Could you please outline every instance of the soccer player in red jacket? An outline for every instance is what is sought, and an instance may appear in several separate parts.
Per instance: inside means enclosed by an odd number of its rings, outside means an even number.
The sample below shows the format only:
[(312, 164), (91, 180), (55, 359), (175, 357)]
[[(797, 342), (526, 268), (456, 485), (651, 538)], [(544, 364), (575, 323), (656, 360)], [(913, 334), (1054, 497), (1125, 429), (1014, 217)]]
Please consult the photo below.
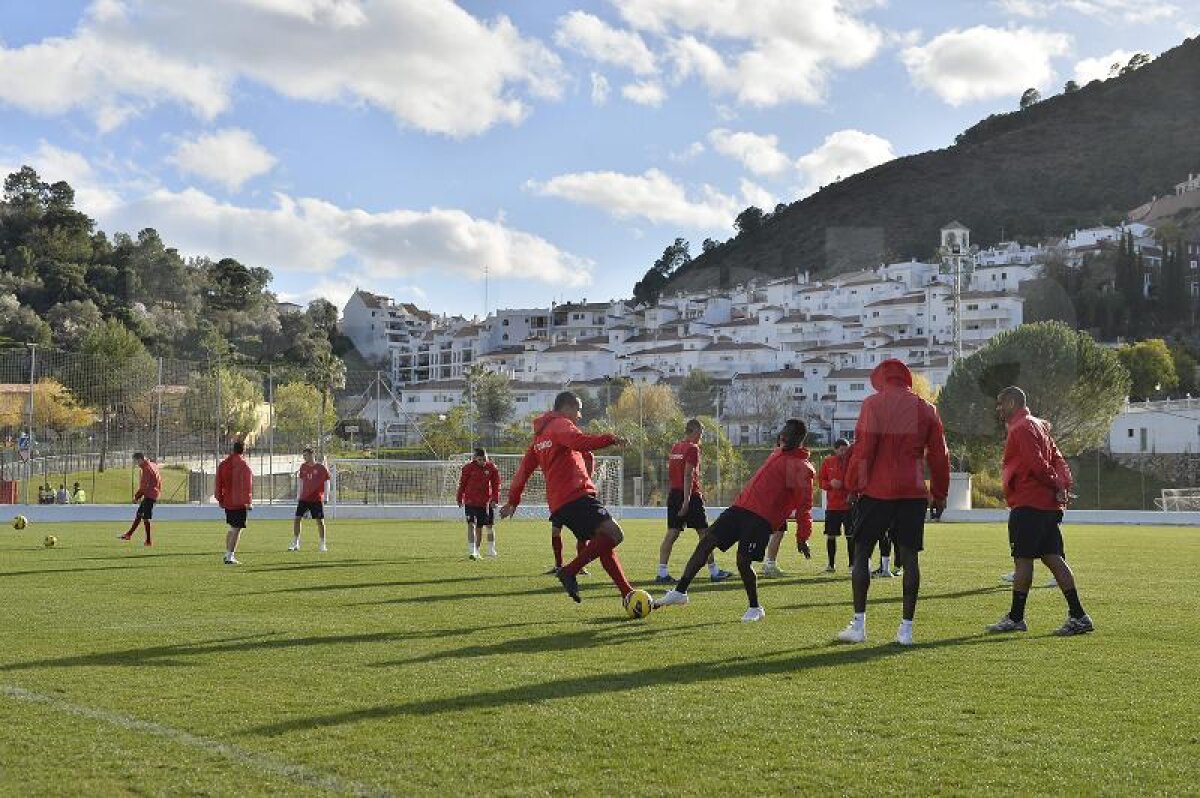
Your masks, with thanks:
[(319, 552), (327, 551), (324, 509), (325, 486), (331, 478), (331, 474), (325, 465), (316, 461), (314, 451), (310, 446), (302, 450), (303, 461), (298, 470), (298, 500), (293, 523), (293, 540), (288, 548), (289, 552), (299, 551), (301, 546), (301, 532), (302, 520), (307, 513), (317, 524), (319, 535)]
[(456, 498), (459, 507), (465, 507), (469, 560), (479, 560), (482, 543), (483, 529), (487, 529), (489, 548), (488, 556), (497, 557), (494, 526), (495, 509), (499, 501), (501, 479), (498, 467), (488, 458), (484, 448), (475, 448), (472, 459), (462, 467)]
[(226, 522), (229, 527), (226, 538), (225, 565), (240, 565), (235, 555), (241, 532), (246, 526), (248, 511), (252, 510), (253, 494), (253, 472), (244, 458), (244, 443), (239, 440), (232, 443), (231, 452), (216, 468), (214, 499), (225, 512)]
[(159, 466), (149, 460), (140, 452), (135, 452), (132, 457), (134, 463), (140, 470), (139, 487), (132, 500), (140, 502), (132, 525), (127, 532), (118, 537), (122, 540), (130, 540), (140, 524), (144, 525), (145, 535), (144, 546), (152, 546), (151, 523), (154, 507), (161, 494), (162, 482)]
[(988, 628), (992, 632), (1027, 631), (1024, 615), (1025, 605), (1032, 582), (1034, 560), (1040, 559), (1053, 574), (1068, 604), (1068, 618), (1055, 634), (1061, 636), (1084, 634), (1095, 630), (1092, 622), (1080, 603), (1072, 571), (1063, 556), (1064, 546), (1060, 526), (1064, 509), (1069, 501), (1072, 478), (1069, 467), (1051, 436), (1048, 423), (1030, 414), (1024, 390), (1012, 385), (998, 394), (996, 409), (1007, 430), (1002, 465), (1002, 481), (1010, 514), (1008, 524), (1010, 548), (1015, 565), (1012, 598), (1010, 612)]
[[(673, 546), (685, 526), (693, 528), (702, 538), (708, 527), (705, 504), (699, 476), (701, 451), (699, 445), (703, 437), (703, 428), (699, 420), (693, 418), (686, 423), (684, 438), (673, 446), (668, 456), (668, 473), (669, 491), (667, 501), (667, 531), (661, 544), (658, 568), (655, 580), (656, 584), (674, 584), (676, 580), (669, 575), (668, 565)], [(710, 556), (708, 563), (711, 581), (720, 582), (733, 575), (719, 568), (714, 557)]]
[[(837, 636), (842, 642), (859, 643), (866, 641), (866, 604), (871, 579), (870, 560), (875, 546), (886, 533), (891, 535), (896, 558), (903, 570), (902, 620), (894, 641), (902, 645), (913, 645), (912, 627), (920, 586), (919, 553), (923, 548), (924, 523), (929, 506), (944, 508), (949, 484), (949, 460), (942, 422), (934, 406), (912, 392), (912, 375), (906, 364), (896, 359), (886, 359), (873, 370), (870, 381), (876, 392), (864, 400), (855, 429), (855, 441), (848, 458), (846, 483), (852, 495), (856, 496), (852, 581), (854, 614), (851, 623)], [(930, 486), (925, 485), (925, 462), (930, 468)]]
[(730, 507), (726, 509), (708, 529), (693, 553), (676, 587), (655, 602), (656, 607), (688, 604), (687, 587), (716, 548), (726, 551), (737, 542), (737, 565), (750, 607), (741, 619), (745, 622), (760, 621), (766, 616), (757, 595), (757, 578), (751, 563), (762, 560), (772, 534), (793, 513), (798, 525), (798, 535), (811, 532), (811, 515), (814, 469), (809, 459), (809, 451), (801, 446), (808, 430), (800, 419), (788, 419), (780, 434), (781, 446), (773, 452), (746, 485)]
[(633, 590), (625, 575), (615, 550), (624, 538), (622, 530), (599, 501), (583, 457), (584, 452), (627, 443), (623, 438), (611, 434), (589, 435), (579, 430), (575, 423), (582, 417), (582, 402), (573, 392), (565, 391), (556, 396), (553, 409), (534, 420), (534, 440), (526, 452), (510, 486), (508, 502), (501, 509), (501, 518), (510, 518), (519, 504), (527, 480), (536, 468), (541, 468), (546, 480), (546, 491), (552, 522), (570, 529), (577, 538), (586, 542), (584, 549), (576, 558), (560, 569), (557, 575), (568, 595), (576, 602), (580, 602), (577, 575), (588, 562), (598, 558), (625, 600)]
[[(561, 536), (562, 524), (553, 517), (549, 519), (551, 523), (551, 542), (554, 559), (554, 565), (544, 573), (547, 575), (556, 575), (563, 566), (563, 546)], [(590, 478), (594, 474), (595, 458), (591, 451), (580, 452), (587, 473)], [(576, 550), (577, 556), (582, 553), (587, 541), (576, 539)], [(590, 575), (585, 567), (578, 573), (585, 576)]]
[(818, 475), (818, 482), (825, 495), (825, 514), (824, 531), (827, 541), (828, 565), (824, 572), (834, 573), (838, 536), (847, 535), (848, 567), (853, 567), (854, 555), (853, 540), (849, 528), (849, 515), (848, 492), (845, 482), (845, 475), (850, 447), (849, 442), (842, 437), (834, 442), (833, 453), (822, 462)]

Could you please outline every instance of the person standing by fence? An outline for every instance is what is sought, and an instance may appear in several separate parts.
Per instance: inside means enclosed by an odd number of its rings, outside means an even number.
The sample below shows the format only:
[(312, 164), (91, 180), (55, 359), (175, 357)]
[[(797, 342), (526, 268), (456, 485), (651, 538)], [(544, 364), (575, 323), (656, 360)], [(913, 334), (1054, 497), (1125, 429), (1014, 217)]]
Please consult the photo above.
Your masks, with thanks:
[(242, 530), (247, 526), (247, 514), (252, 509), (253, 497), (253, 472), (244, 458), (244, 443), (239, 440), (233, 443), (231, 452), (218, 466), (216, 471), (214, 498), (224, 510), (228, 528), (224, 563), (228, 565), (237, 565), (241, 563), (235, 557)]

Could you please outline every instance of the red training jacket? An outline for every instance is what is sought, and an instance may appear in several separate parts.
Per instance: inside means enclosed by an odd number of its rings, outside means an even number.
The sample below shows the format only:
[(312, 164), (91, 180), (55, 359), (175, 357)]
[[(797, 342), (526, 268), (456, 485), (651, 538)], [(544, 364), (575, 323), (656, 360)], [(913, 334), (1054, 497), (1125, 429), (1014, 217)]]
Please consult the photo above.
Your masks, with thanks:
[(499, 501), (501, 479), (499, 471), (495, 464), (489, 460), (482, 467), (473, 459), (465, 464), (462, 469), (456, 498), (457, 504), (478, 507), (483, 507)]
[[(846, 467), (849, 456), (840, 457), (834, 453), (823, 460), (818, 475), (819, 485), (826, 495), (826, 509), (833, 511), (844, 511), (848, 509), (848, 490), (845, 484), (846, 478)], [(831, 483), (834, 479), (842, 481), (842, 487), (834, 488)]]
[(1027, 408), (1021, 408), (1007, 422), (1007, 435), (1002, 464), (1002, 479), (1008, 507), (1031, 507), (1044, 510), (1058, 510), (1066, 506), (1056, 500), (1056, 492), (1061, 489), (1069, 492), (1072, 485), (1072, 476), (1069, 467), (1050, 434), (1050, 425), (1045, 421), (1032, 415)]
[[(872, 371), (871, 382), (877, 393), (866, 398), (862, 404), (847, 467), (849, 491), (882, 500), (927, 498), (931, 495), (936, 500), (945, 500), (949, 485), (949, 461), (943, 426), (935, 407), (912, 392), (912, 373), (902, 361), (888, 358)], [(926, 489), (924, 474), (925, 461), (930, 467), (930, 487)]]
[(159, 466), (144, 458), (140, 465), (141, 473), (139, 487), (134, 497), (135, 501), (144, 498), (156, 500), (160, 497), (162, 488), (162, 481)]
[(249, 465), (240, 454), (232, 453), (217, 466), (215, 481), (215, 497), (219, 505), (225, 510), (237, 510), (244, 509), (252, 505), (253, 474)]
[(803, 448), (785, 450), (776, 448), (735, 499), (733, 505), (754, 513), (768, 522), (773, 531), (783, 526), (789, 516), (794, 516), (797, 523), (796, 537), (800, 541), (808, 541), (812, 531), (812, 519), (811, 515), (814, 469), (809, 459), (809, 451)]
[(703, 497), (699, 476), (701, 451), (698, 444), (683, 440), (673, 446), (669, 455), (668, 466), (669, 489), (683, 491), (684, 485), (685, 468), (688, 463), (693, 465), (692, 477), (691, 494)]
[(519, 504), (526, 482), (536, 468), (541, 468), (546, 480), (547, 503), (552, 514), (563, 506), (584, 496), (596, 494), (596, 488), (590, 477), (591, 465), (584, 457), (584, 453), (616, 444), (617, 438), (610, 434), (591, 435), (580, 431), (572, 420), (559, 413), (550, 411), (534, 420), (534, 439), (511, 482), (508, 503), (515, 507)]
[(297, 471), (300, 485), (298, 499), (302, 501), (311, 501), (324, 502), (325, 485), (331, 478), (330, 473), (324, 464), (317, 462), (310, 464), (302, 463)]

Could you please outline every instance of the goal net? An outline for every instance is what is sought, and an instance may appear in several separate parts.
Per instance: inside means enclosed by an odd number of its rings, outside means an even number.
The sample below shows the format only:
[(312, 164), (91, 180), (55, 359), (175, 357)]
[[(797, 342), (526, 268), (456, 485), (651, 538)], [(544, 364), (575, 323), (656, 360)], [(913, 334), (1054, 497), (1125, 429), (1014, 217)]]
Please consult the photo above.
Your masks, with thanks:
[[(439, 461), (333, 459), (329, 463), (331, 474), (330, 505), (349, 505), (454, 507), (461, 468), (472, 458), (468, 452)], [(623, 461), (620, 457), (596, 456), (593, 477), (599, 499), (615, 516), (619, 516), (623, 498)], [(547, 512), (544, 477), (539, 468), (528, 480), (517, 515), (524, 517), (547, 517)], [(505, 502), (511, 481), (522, 459), (522, 455), (496, 454), (489, 457), (499, 470), (501, 478), (501, 505)]]
[(1155, 503), (1162, 511), (1200, 511), (1200, 488), (1162, 489), (1160, 498), (1155, 499)]

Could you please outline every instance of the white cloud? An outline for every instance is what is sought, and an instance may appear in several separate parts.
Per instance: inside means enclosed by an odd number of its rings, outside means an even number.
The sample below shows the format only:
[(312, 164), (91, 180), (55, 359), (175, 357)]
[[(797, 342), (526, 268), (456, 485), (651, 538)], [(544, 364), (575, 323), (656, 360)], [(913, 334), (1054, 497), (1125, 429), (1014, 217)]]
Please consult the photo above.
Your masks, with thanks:
[(622, 87), (622, 95), (631, 102), (652, 107), (660, 107), (666, 98), (666, 93), (663, 87), (659, 82), (651, 80), (628, 84)]
[(1007, 12), (1016, 16), (1038, 18), (1060, 11), (1071, 11), (1097, 18), (1109, 24), (1134, 23), (1149, 23), (1176, 16), (1180, 7), (1174, 3), (1161, 0), (998, 0), (998, 5)]
[[(449, 0), (396, 0), (368, 5), (350, 0), (133, 0), (124, 4), (103, 0), (90, 7), (74, 33), (12, 48), (0, 47), (0, 101), (35, 113), (60, 114), (77, 110), (93, 115), (100, 129), (111, 129), (132, 116), (159, 103), (179, 104), (206, 121), (227, 110), (238, 80), (256, 81), (291, 99), (369, 105), (392, 115), (399, 123), (456, 137), (477, 134), (499, 123), (517, 124), (528, 114), (530, 98), (557, 98), (564, 81), (558, 57), (539, 41), (523, 36), (505, 16), (483, 23)], [(230, 35), (229, 19), (237, 19), (237, 36)]]
[(734, 95), (740, 104), (764, 107), (790, 102), (818, 103), (824, 100), (830, 75), (836, 70), (858, 68), (876, 56), (885, 38), (877, 28), (859, 16), (877, 3), (842, 0), (756, 0), (749, 2), (696, 3), (689, 0), (614, 0), (621, 15), (632, 27), (668, 39), (668, 60), (672, 63), (676, 80), (699, 77), (713, 93)]
[(823, 186), (896, 158), (890, 141), (879, 136), (852, 129), (835, 132), (826, 137), (822, 144), (797, 160), (796, 165), (807, 182), (800, 191), (801, 196), (807, 196)]
[(543, 182), (531, 181), (526, 186), (540, 195), (565, 199), (574, 203), (599, 208), (619, 219), (640, 218), (655, 224), (668, 224), (700, 229), (730, 228), (734, 217), (741, 209), (737, 200), (707, 185), (702, 187), (698, 198), (688, 196), (685, 188), (660, 170), (651, 169), (640, 175), (632, 175), (609, 171), (574, 173), (560, 175)]
[(501, 220), (480, 219), (456, 209), (370, 211), (339, 206), (322, 199), (276, 193), (270, 207), (255, 207), (223, 201), (195, 188), (174, 191), (140, 182), (98, 173), (82, 155), (43, 143), (36, 152), (13, 159), (16, 163), (31, 163), (47, 183), (67, 179), (76, 188), (77, 208), (95, 217), (109, 233), (154, 227), (168, 243), (188, 255), (227, 256), (280, 273), (308, 273), (342, 281), (344, 272), (379, 279), (410, 279), (419, 275), (437, 275), (438, 279), (481, 279), (485, 264), (493, 277), (531, 279), (569, 288), (590, 283), (592, 263), (565, 251), (539, 236), (513, 228)]
[(655, 58), (639, 34), (633, 31), (615, 29), (596, 16), (576, 10), (559, 19), (554, 41), (561, 47), (574, 50), (598, 62), (623, 67), (643, 76), (657, 72)]
[(605, 76), (595, 72), (591, 72), (591, 100), (594, 105), (601, 106), (606, 104), (608, 98), (611, 90), (609, 82)]
[(1107, 80), (1110, 76), (1110, 70), (1114, 64), (1125, 65), (1135, 53), (1127, 50), (1117, 49), (1106, 55), (1082, 59), (1074, 67), (1074, 78), (1080, 86), (1085, 85), (1093, 80)]
[(976, 26), (965, 30), (955, 29), (942, 33), (924, 45), (904, 49), (901, 57), (914, 84), (933, 91), (946, 103), (957, 106), (970, 102), (1017, 94), (1029, 87), (1045, 87), (1055, 76), (1050, 60), (1069, 52), (1071, 37), (1060, 33), (1024, 28), (1003, 29), (984, 26)]
[(183, 172), (223, 186), (230, 192), (237, 192), (246, 181), (270, 171), (277, 162), (276, 158), (259, 144), (251, 132), (237, 128), (228, 128), (209, 134), (205, 134), (193, 139), (181, 141), (173, 154), (167, 159)]
[(772, 212), (778, 201), (775, 195), (765, 188), (743, 177), (740, 181), (740, 192), (747, 205), (754, 205), (767, 212)]
[(777, 176), (792, 168), (791, 159), (778, 148), (778, 136), (773, 134), (763, 135), (747, 132), (735, 132), (721, 127), (710, 132), (708, 139), (714, 150), (739, 161), (750, 171), (756, 175)]
[(667, 154), (670, 161), (677, 162), (685, 162), (693, 159), (704, 153), (706, 150), (705, 146), (702, 142), (694, 141), (681, 151), (673, 151)]

